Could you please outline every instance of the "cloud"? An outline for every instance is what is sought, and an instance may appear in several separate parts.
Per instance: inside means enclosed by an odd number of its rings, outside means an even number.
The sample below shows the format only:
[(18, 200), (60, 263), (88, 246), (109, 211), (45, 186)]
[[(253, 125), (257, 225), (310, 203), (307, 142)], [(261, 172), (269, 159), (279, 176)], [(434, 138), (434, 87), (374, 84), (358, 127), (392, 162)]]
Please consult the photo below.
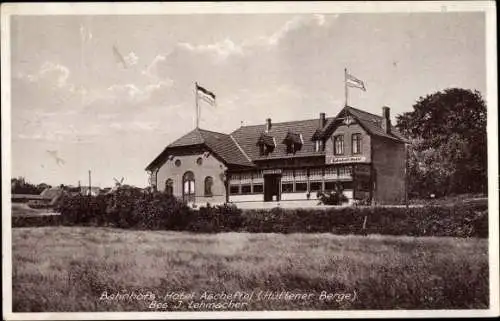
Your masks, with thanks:
[(166, 60), (166, 56), (164, 55), (157, 55), (153, 60), (147, 67), (146, 69), (141, 72), (144, 75), (148, 77), (154, 78), (158, 78), (157, 73), (157, 67), (160, 63), (165, 61)]
[(130, 102), (144, 102), (148, 100), (154, 96), (156, 92), (168, 89), (173, 85), (173, 81), (169, 79), (161, 80), (154, 83), (144, 84), (146, 85), (140, 85), (131, 83), (125, 84), (115, 84), (107, 88), (108, 95), (103, 96), (102, 98), (105, 98), (117, 100), (127, 100)]
[(139, 58), (134, 52), (130, 52), (129, 54), (124, 57), (125, 63), (126, 61), (127, 66), (132, 66), (136, 65), (139, 59)]
[(73, 109), (81, 107), (84, 100), (88, 93), (88, 89), (80, 84), (75, 84), (72, 80), (72, 75), (69, 68), (61, 64), (53, 62), (45, 61), (35, 72), (18, 72), (12, 79), (12, 104), (13, 115), (25, 110), (42, 109), (48, 112), (53, 112), (65, 109)]
[(211, 56), (217, 61), (224, 60), (232, 55), (243, 55), (243, 48), (239, 45), (237, 45), (231, 40), (227, 38), (222, 41), (211, 44), (201, 45), (195, 45), (188, 43), (179, 43), (178, 47), (187, 51), (196, 53), (207, 54)]
[[(288, 119), (308, 105), (313, 116), (331, 102), (328, 97), (315, 98), (325, 88), (320, 88), (321, 78), (329, 73), (328, 66), (324, 66), (324, 56), (316, 59), (317, 55), (331, 56), (333, 51), (323, 49), (336, 47), (327, 41), (316, 41), (328, 35), (327, 29), (332, 19), (323, 15), (295, 16), (273, 32), (246, 42), (238, 43), (229, 38), (207, 44), (186, 42), (175, 44), (169, 52), (156, 54), (142, 70), (132, 68), (120, 77), (110, 78), (106, 85), (90, 90), (82, 86), (72, 83), (72, 74), (68, 68), (60, 64), (46, 62), (36, 72), (20, 74), (19, 80), (27, 90), (17, 90), (18, 106), (31, 105), (48, 112), (56, 112), (57, 123), (48, 122), (44, 119), (27, 127), (22, 124), (31, 116), (21, 116), (13, 129), (18, 138), (57, 141), (72, 141), (108, 139), (131, 132), (154, 133), (162, 130), (169, 133), (181, 134), (194, 123), (194, 81), (200, 82), (218, 95), (218, 106), (213, 110), (203, 104), (201, 125), (215, 130), (230, 131), (239, 125), (240, 120), (250, 123), (259, 123), (268, 115), (279, 121)], [(130, 52), (124, 58), (128, 65), (138, 65), (139, 58), (135, 52)], [(58, 115), (64, 108), (78, 112), (67, 116)], [(155, 119), (165, 120), (170, 126), (159, 126)], [(314, 48), (309, 45), (312, 36), (316, 39)], [(82, 104), (81, 96), (88, 98)], [(312, 57), (309, 52), (317, 52)]]
[[(321, 14), (316, 14), (312, 15), (307, 15), (295, 16), (289, 20), (285, 22), (283, 26), (273, 33), (271, 35), (259, 37), (259, 38), (246, 42), (244, 46), (248, 48), (256, 46), (275, 46), (279, 45), (282, 40), (289, 36), (289, 34), (301, 29), (310, 28), (323, 28), (329, 26), (329, 20), (325, 15)], [(332, 15), (331, 18), (336, 19), (339, 15)]]
[[(272, 34), (268, 36), (263, 36), (237, 44), (228, 38), (211, 44), (195, 44), (184, 42), (177, 44), (178, 49), (191, 53), (208, 55), (216, 62), (225, 61), (228, 57), (235, 56), (242, 56), (262, 46), (276, 46), (290, 33), (296, 30), (307, 27), (325, 27), (328, 25), (328, 21), (324, 14), (315, 14), (314, 15), (300, 16), (296, 16), (286, 22), (282, 27)], [(164, 61), (164, 59), (158, 61)], [(160, 57), (165, 58), (165, 56)]]
[(17, 78), (24, 80), (30, 83), (40, 83), (47, 84), (53, 87), (62, 88), (68, 86), (67, 81), (70, 75), (70, 71), (66, 66), (59, 64), (51, 62), (44, 62), (39, 70), (32, 74), (18, 73)]

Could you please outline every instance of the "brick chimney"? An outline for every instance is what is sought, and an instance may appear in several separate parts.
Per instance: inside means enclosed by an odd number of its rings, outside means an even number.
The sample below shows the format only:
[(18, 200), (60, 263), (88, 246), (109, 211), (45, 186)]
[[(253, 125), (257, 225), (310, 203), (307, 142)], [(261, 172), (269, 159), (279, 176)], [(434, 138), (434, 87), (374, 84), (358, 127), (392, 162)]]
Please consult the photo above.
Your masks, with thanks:
[(390, 108), (386, 106), (385, 106), (381, 109), (383, 110), (382, 115), (382, 128), (386, 134), (387, 133), (390, 134), (391, 132), (391, 127), (390, 112)]
[(321, 114), (320, 112), (319, 123), (319, 128), (323, 128), (326, 124), (326, 115), (323, 111)]
[(271, 130), (272, 124), (271, 118), (267, 118), (266, 121), (266, 132), (269, 132)]

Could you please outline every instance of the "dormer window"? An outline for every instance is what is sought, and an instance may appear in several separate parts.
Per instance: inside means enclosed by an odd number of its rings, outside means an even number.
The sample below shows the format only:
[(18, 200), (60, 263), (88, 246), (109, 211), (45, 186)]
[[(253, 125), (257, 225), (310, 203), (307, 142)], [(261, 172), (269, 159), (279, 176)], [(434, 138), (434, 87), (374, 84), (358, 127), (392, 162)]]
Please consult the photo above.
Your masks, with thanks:
[(262, 156), (267, 155), (272, 152), (273, 152), (276, 145), (274, 137), (264, 133), (262, 133), (257, 143), (259, 147), (260, 155)]
[(320, 129), (317, 129), (314, 133), (311, 139), (313, 142), (314, 140), (315, 148), (315, 152), (320, 152), (324, 151), (325, 146), (323, 138)]
[(301, 134), (294, 133), (292, 132), (288, 132), (284, 140), (283, 141), (284, 144), (286, 144), (286, 150), (288, 154), (294, 154), (302, 148), (303, 143), (303, 139)]
[(324, 144), (323, 140), (319, 139), (315, 140), (315, 152), (323, 152), (324, 150)]

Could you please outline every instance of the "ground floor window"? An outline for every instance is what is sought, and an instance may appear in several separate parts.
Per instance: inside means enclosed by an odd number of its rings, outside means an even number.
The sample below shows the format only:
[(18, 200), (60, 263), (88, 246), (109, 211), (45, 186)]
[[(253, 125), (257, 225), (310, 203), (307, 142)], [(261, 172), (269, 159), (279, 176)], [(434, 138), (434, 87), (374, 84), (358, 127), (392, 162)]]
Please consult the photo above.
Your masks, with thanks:
[(189, 171), (184, 173), (183, 178), (183, 196), (184, 200), (188, 201), (194, 201), (195, 199), (195, 177), (193, 172)]
[(253, 187), (253, 193), (263, 193), (263, 184), (254, 184)]
[(322, 182), (310, 182), (310, 191), (313, 192), (321, 191), (322, 189)]
[(307, 182), (297, 182), (295, 185), (295, 191), (298, 192), (307, 192)]
[(204, 186), (204, 196), (208, 197), (212, 196), (212, 190), (213, 182), (213, 178), (209, 176), (208, 175), (205, 179)]
[(325, 181), (325, 191), (331, 191), (335, 190), (335, 185), (336, 187), (337, 182), (333, 181)]
[(169, 178), (169, 179), (166, 180), (165, 185), (165, 193), (168, 195), (173, 195), (173, 180)]
[(282, 183), (282, 193), (289, 193), (293, 192), (293, 183)]
[(239, 194), (239, 185), (231, 185), (230, 188), (230, 194), (232, 195)]
[(241, 194), (251, 194), (251, 185), (242, 185), (241, 188)]

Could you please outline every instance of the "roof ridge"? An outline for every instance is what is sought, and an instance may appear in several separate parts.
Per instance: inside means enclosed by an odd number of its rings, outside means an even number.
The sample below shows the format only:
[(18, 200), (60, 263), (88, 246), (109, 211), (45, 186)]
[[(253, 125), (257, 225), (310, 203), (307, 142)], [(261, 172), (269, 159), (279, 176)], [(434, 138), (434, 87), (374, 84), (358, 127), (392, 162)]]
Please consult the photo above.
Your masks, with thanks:
[[(291, 121), (279, 122), (272, 123), (272, 125), (295, 123), (300, 122), (313, 121), (317, 121), (320, 119), (318, 118), (310, 118), (312, 119), (307, 119)], [(242, 128), (256, 127), (261, 126), (265, 126), (265, 124), (257, 124), (253, 125), (249, 125), (241, 126), (235, 130), (234, 129), (233, 133), (238, 130)], [(325, 120), (334, 119), (335, 117), (333, 116), (331, 117), (326, 117)]]
[(198, 134), (202, 142), (206, 144), (206, 141), (205, 136), (204, 138), (201, 132), (201, 129), (197, 127), (194, 131)]
[(247, 160), (251, 163), (253, 163), (249, 156), (247, 154), (239, 144), (235, 138), (230, 134), (228, 135), (236, 145), (239, 150), (240, 150)]
[(230, 134), (228, 134), (220, 132), (218, 132), (210, 130), (200, 128), (196, 128), (200, 131), (202, 131), (215, 134), (226, 135), (226, 136)]
[(383, 118), (382, 116), (368, 112), (351, 106), (345, 106), (351, 109), (355, 109), (353, 110), (366, 114), (379, 118)]

